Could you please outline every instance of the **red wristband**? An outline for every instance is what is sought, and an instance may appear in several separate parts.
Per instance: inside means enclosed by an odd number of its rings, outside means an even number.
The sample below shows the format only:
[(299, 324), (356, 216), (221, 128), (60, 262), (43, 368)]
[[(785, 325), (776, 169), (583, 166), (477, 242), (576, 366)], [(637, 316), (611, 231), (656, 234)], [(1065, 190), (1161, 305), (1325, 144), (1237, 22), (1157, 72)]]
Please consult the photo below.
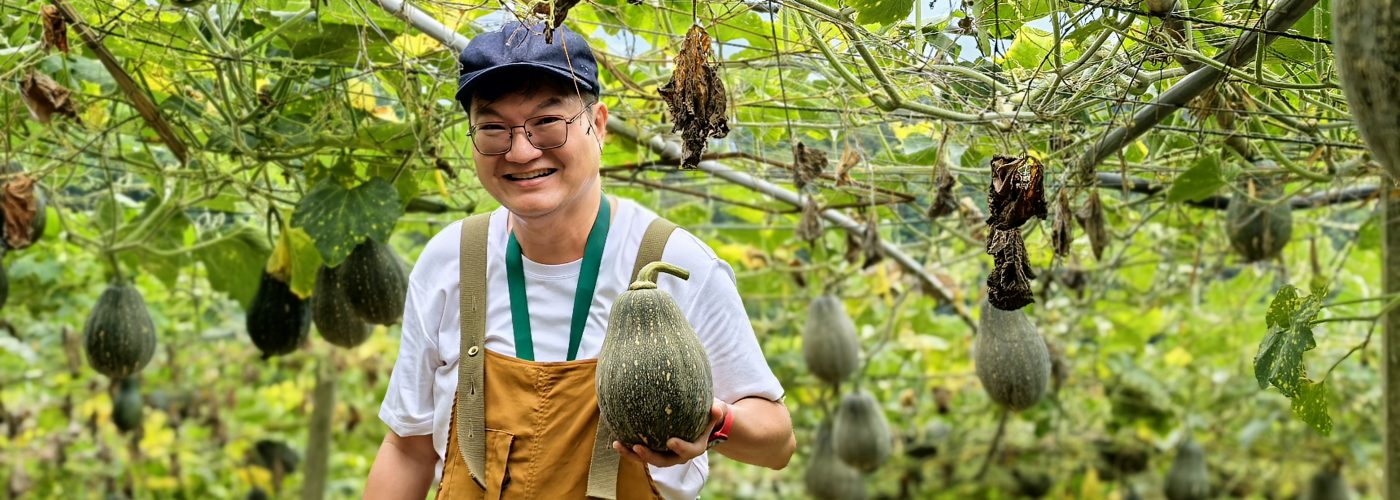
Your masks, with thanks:
[(727, 403), (720, 423), (709, 435), (707, 448), (711, 448), (727, 440), (732, 427), (734, 417), (730, 406)]

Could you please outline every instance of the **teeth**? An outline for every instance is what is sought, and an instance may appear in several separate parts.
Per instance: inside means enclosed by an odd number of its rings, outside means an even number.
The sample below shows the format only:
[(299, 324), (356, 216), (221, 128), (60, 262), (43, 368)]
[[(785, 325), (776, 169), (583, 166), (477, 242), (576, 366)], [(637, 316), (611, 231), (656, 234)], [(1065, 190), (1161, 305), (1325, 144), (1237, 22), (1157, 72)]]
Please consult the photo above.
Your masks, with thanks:
[(507, 176), (514, 180), (528, 180), (548, 175), (554, 172), (554, 169), (546, 169), (537, 171), (520, 174), (513, 174)]

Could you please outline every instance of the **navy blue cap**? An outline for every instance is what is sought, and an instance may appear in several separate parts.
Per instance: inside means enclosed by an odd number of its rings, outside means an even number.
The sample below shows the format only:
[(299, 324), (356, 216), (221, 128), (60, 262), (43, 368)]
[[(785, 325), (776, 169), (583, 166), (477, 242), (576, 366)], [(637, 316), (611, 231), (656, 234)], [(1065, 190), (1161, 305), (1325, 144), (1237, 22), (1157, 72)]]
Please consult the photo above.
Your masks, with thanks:
[(545, 43), (544, 30), (549, 28), (542, 22), (529, 27), (513, 20), (498, 31), (484, 33), (472, 39), (459, 56), (460, 69), (458, 89), (455, 98), (465, 106), (475, 86), (484, 81), (483, 77), (499, 70), (529, 68), (577, 81), (579, 88), (596, 94), (600, 93), (596, 60), (586, 40), (580, 35), (562, 26), (554, 30), (552, 43)]

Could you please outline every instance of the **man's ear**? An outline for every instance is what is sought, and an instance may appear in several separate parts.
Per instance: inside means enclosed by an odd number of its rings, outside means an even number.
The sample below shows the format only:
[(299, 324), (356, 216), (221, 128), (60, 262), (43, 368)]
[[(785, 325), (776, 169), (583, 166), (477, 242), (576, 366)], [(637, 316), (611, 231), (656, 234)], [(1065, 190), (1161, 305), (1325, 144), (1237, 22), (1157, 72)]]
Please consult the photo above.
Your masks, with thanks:
[(593, 109), (591, 114), (592, 118), (591, 127), (598, 140), (601, 145), (606, 136), (607, 131), (606, 126), (608, 118), (608, 107), (600, 100), (592, 105)]

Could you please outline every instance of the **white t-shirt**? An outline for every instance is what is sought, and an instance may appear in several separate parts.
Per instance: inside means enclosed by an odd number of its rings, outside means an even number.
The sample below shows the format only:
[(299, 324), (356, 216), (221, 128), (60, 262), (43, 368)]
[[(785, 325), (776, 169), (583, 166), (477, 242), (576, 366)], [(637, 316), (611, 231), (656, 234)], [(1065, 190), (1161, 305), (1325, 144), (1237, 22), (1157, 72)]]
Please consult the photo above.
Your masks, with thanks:
[[(392, 431), (401, 436), (432, 434), (438, 457), (434, 482), (440, 481), (458, 378), (458, 358), (460, 342), (459, 293), (461, 221), (448, 226), (430, 240), (412, 270), (404, 312), (400, 350), (379, 415)], [(698, 335), (711, 360), (715, 397), (728, 402), (754, 396), (777, 401), (784, 391), (766, 363), (737, 291), (732, 268), (699, 239), (679, 227), (671, 236), (661, 258), (691, 272), (687, 281), (662, 273), (657, 287), (671, 294)], [(619, 198), (608, 233), (594, 298), (577, 358), (595, 359), (600, 351), (613, 301), (626, 288), (645, 230), (657, 215), (630, 200)], [(575, 292), (581, 260), (559, 265), (538, 264), (523, 258), (536, 361), (565, 361)], [(507, 239), (507, 211), (502, 207), (491, 214), (488, 244), (486, 348), (512, 357), (516, 353), (504, 259)], [(652, 477), (666, 498), (697, 498), (708, 472), (708, 456), (702, 455), (687, 463), (667, 468), (650, 467)]]

